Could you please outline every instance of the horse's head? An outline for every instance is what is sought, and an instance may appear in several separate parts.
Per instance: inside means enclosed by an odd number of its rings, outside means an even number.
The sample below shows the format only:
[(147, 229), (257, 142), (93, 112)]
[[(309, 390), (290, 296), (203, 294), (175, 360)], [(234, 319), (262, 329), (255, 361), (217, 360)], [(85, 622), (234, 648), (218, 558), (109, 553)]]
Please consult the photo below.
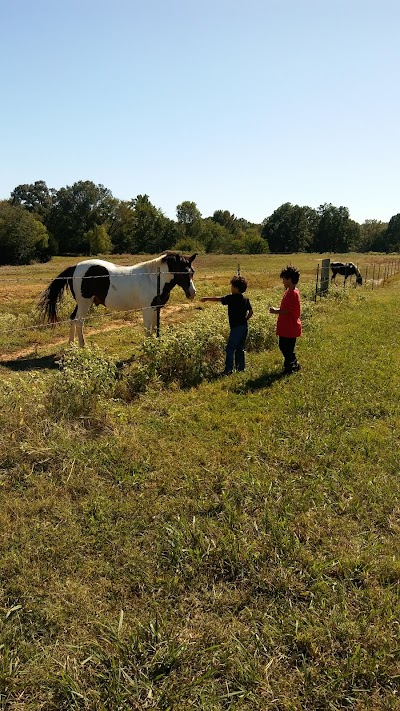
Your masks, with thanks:
[(166, 262), (169, 271), (173, 276), (174, 283), (180, 286), (188, 299), (194, 299), (196, 292), (193, 282), (194, 268), (193, 270), (192, 263), (197, 255), (198, 254), (194, 254), (190, 257), (186, 257), (175, 252), (169, 252), (164, 255), (162, 261)]
[(358, 268), (354, 263), (350, 263), (350, 265), (352, 268), (352, 274), (353, 272), (356, 276), (356, 284), (358, 285), (362, 285), (363, 282), (361, 273), (360, 272)]

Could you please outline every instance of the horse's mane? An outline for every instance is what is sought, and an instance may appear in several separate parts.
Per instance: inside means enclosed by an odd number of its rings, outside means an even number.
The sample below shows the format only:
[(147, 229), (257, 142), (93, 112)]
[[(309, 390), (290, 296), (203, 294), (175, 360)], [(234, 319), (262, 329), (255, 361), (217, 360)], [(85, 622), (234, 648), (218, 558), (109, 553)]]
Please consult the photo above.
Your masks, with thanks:
[(157, 268), (160, 264), (164, 255), (164, 254), (155, 258), (141, 262), (138, 263), (132, 266), (136, 269), (138, 267), (142, 267), (144, 266), (150, 269), (152, 269), (152, 267), (156, 267)]
[(171, 250), (167, 250), (157, 257), (147, 261), (138, 263), (134, 265), (134, 268), (140, 267), (144, 266), (150, 270), (155, 269), (160, 266), (167, 256), (174, 256), (178, 257), (182, 256), (179, 252)]

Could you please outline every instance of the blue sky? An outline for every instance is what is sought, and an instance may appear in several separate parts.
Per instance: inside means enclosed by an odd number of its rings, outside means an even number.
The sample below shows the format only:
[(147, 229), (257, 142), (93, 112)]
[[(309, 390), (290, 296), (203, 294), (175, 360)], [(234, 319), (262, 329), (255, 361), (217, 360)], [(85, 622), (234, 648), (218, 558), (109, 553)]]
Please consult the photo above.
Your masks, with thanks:
[(42, 180), (55, 189), (86, 179), (107, 186), (116, 198), (129, 199), (144, 193), (169, 217), (175, 218), (177, 205), (187, 199), (195, 202), (204, 217), (224, 208), (251, 221), (260, 222), (284, 202), (315, 207), (325, 202), (347, 206), (354, 220), (377, 219), (386, 221), (400, 210), (400, 40), (400, 2), (394, 0), (37, 0), (0, 0), (0, 74), (1, 78), (0, 147), (0, 199), (8, 198), (15, 185)]

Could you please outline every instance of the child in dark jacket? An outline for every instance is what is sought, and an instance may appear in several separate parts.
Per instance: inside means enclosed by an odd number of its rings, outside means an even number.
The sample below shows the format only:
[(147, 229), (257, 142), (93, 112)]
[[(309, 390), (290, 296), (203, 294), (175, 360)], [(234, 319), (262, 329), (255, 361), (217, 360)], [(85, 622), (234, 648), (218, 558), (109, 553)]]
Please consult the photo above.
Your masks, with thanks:
[(235, 276), (230, 280), (231, 288), (231, 294), (221, 297), (204, 297), (200, 298), (201, 302), (211, 301), (212, 302), (218, 302), (228, 306), (228, 315), (230, 327), (230, 333), (226, 347), (226, 359), (224, 375), (230, 375), (233, 371), (234, 361), (237, 371), (244, 371), (245, 367), (245, 353), (244, 349), (248, 333), (248, 320), (252, 317), (253, 313), (250, 301), (243, 295), (247, 288), (247, 282), (245, 278), (240, 276)]

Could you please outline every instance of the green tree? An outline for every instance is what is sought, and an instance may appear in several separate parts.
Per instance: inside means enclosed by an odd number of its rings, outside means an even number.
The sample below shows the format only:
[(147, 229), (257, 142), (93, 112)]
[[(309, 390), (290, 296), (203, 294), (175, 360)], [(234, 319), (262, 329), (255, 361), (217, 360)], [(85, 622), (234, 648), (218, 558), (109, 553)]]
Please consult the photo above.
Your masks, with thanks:
[(24, 264), (28, 264), (37, 259), (42, 261), (47, 258), (48, 240), (48, 234), (46, 228), (41, 221), (19, 205), (11, 205), (9, 201), (4, 201), (0, 203), (0, 264), (20, 265)]
[(385, 243), (386, 231), (389, 224), (374, 219), (370, 219), (361, 224), (358, 243), (355, 246), (355, 251), (363, 252), (374, 251), (385, 251), (384, 247)]
[(57, 191), (46, 223), (59, 245), (59, 253), (84, 253), (88, 251), (89, 247), (86, 235), (96, 224), (110, 224), (114, 218), (117, 201), (109, 190), (102, 185), (96, 185), (90, 181), (80, 181)]
[(391, 217), (389, 221), (387, 229), (385, 235), (385, 250), (383, 250), (387, 252), (396, 251), (400, 251), (400, 213)]
[(113, 246), (110, 238), (107, 232), (105, 225), (99, 225), (95, 224), (93, 228), (87, 232), (85, 236), (88, 242), (90, 250), (90, 254), (95, 255), (100, 253), (105, 254), (109, 254), (112, 252)]
[(237, 235), (240, 229), (240, 226), (236, 217), (227, 210), (215, 210), (211, 219), (216, 223), (219, 224), (228, 230), (232, 234)]
[(13, 205), (18, 205), (39, 216), (45, 224), (51, 208), (56, 191), (48, 188), (45, 182), (40, 180), (32, 184), (23, 184), (19, 185), (11, 192), (10, 203)]
[(288, 202), (282, 205), (269, 217), (264, 221), (261, 232), (261, 237), (268, 242), (269, 250), (273, 253), (291, 253), (301, 251), (309, 251), (313, 242), (315, 232), (318, 221), (316, 211), (307, 206), (301, 207)]
[(233, 239), (233, 237), (229, 230), (224, 227), (218, 222), (214, 222), (210, 216), (202, 221), (202, 228), (200, 238), (200, 240), (204, 247), (204, 251), (207, 253), (233, 253), (234, 250), (231, 244)]
[(192, 241), (201, 241), (202, 223), (201, 212), (199, 211), (195, 202), (188, 201), (184, 201), (176, 207), (178, 233), (180, 236), (180, 240), (188, 238)]
[(176, 228), (175, 223), (164, 216), (161, 210), (152, 205), (147, 195), (138, 195), (132, 202), (135, 228), (134, 235), (134, 245), (136, 253), (157, 253), (171, 248), (176, 242), (179, 237), (179, 232)]
[(348, 208), (343, 206), (338, 207), (325, 203), (318, 208), (319, 221), (316, 232), (314, 243), (314, 247), (315, 251), (324, 252), (348, 252), (353, 243), (357, 242), (359, 235), (359, 227), (357, 223), (350, 219)]
[(113, 252), (120, 254), (129, 254), (135, 252), (135, 213), (132, 201), (118, 201), (118, 204), (115, 206), (114, 215), (108, 231), (113, 245)]
[(197, 221), (201, 219), (201, 214), (197, 207), (195, 202), (188, 201), (184, 201), (176, 207), (177, 220), (179, 224), (187, 225), (191, 225)]
[(258, 229), (249, 229), (242, 233), (242, 241), (245, 253), (250, 254), (263, 254), (268, 253), (269, 250), (267, 241), (261, 236)]

